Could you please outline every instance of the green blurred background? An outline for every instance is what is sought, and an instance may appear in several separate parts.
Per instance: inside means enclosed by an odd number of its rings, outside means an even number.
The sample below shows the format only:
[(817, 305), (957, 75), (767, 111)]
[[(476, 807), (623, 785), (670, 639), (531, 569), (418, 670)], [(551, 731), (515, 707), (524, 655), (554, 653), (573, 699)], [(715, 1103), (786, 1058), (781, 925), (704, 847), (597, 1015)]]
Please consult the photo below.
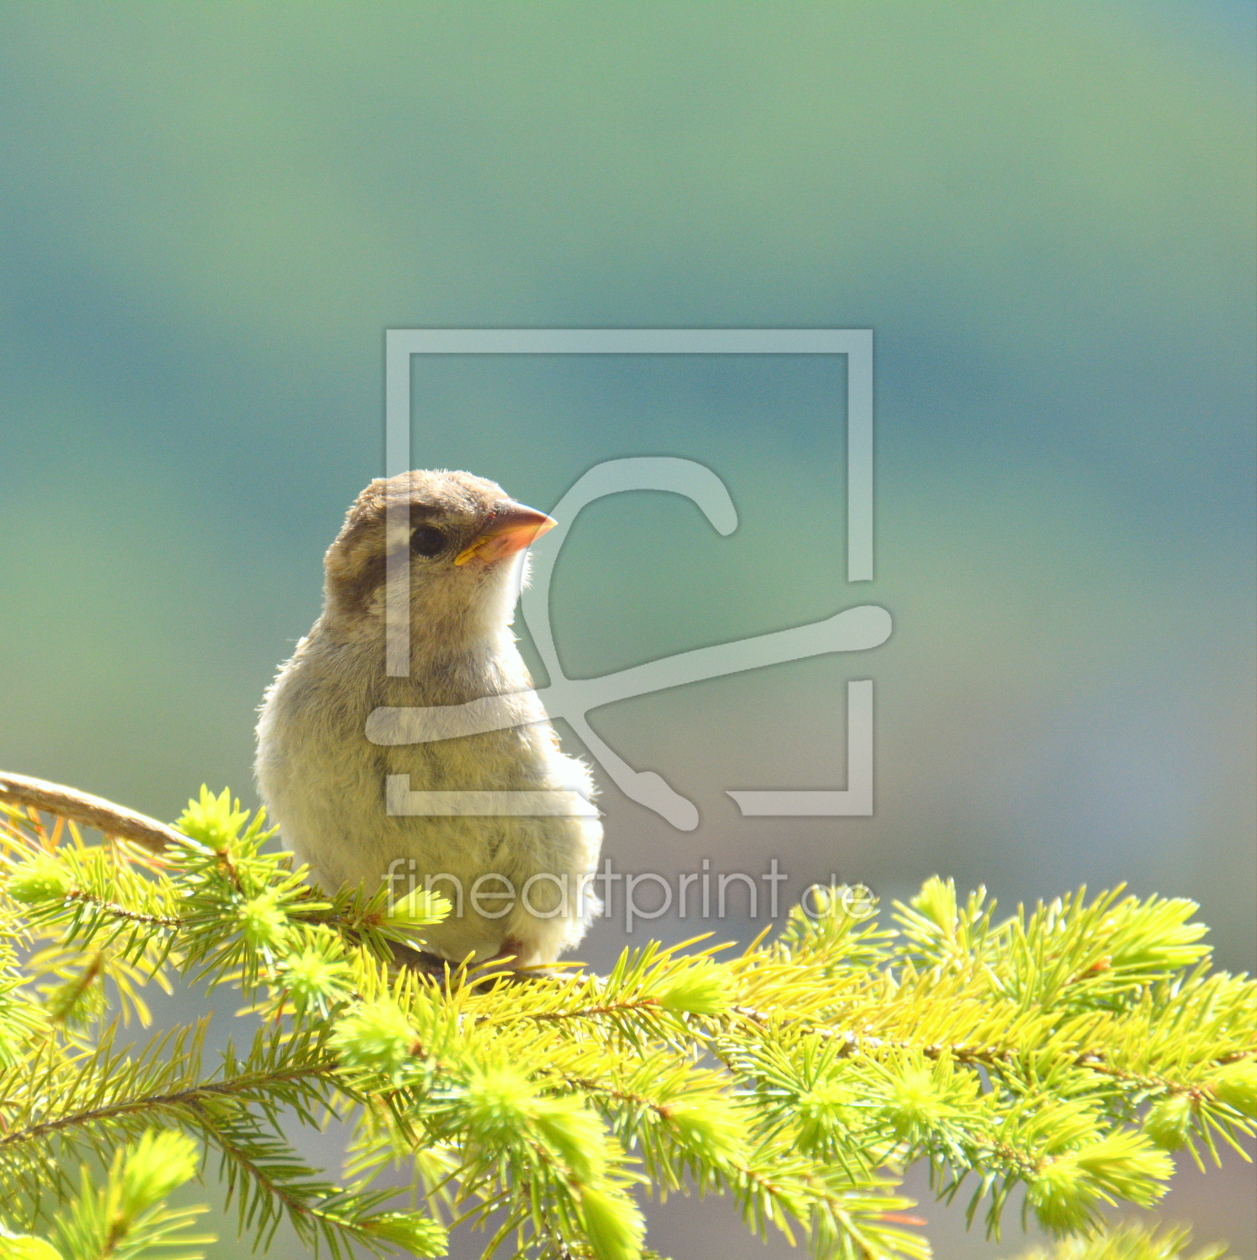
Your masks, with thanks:
[[(833, 873), (896, 898), (936, 871), (988, 887), (1008, 907), (1086, 883), (1196, 898), (1226, 967), (1254, 966), (1254, 15), (1252, 3), (643, 3), (581, 4), (7, 4), (0, 13), (0, 591), (0, 766), (75, 784), (168, 819), (204, 780), (250, 800), (253, 713), (266, 682), (319, 610), (320, 558), (352, 496), (383, 468), (382, 339), (386, 327), (873, 327), (876, 336), (877, 580), (845, 584), (841, 365), (777, 359), (436, 359), (415, 367), (415, 464), (471, 468), (545, 509), (592, 463), (622, 455), (686, 455), (719, 473), (740, 509), (739, 530), (722, 539), (680, 498), (636, 493), (593, 505), (574, 532), (555, 579), (554, 624), (567, 673), (584, 676), (877, 602), (895, 614), (895, 636), (876, 652), (793, 664), (610, 706), (594, 725), (634, 767), (658, 770), (702, 809), (700, 829), (683, 836), (603, 782), (608, 851), (620, 870), (763, 870), (777, 856), (794, 892)], [(870, 819), (742, 819), (726, 789), (842, 786), (845, 679), (872, 676), (877, 692), (877, 815)], [(1167, 1207), (1250, 1256), (1257, 1245), (1250, 1172), (1186, 1176)], [(717, 1206), (681, 1202), (653, 1215), (651, 1243), (681, 1260), (769, 1254)], [(964, 1235), (955, 1213), (925, 1208), (944, 1260), (1013, 1253)], [(600, 965), (631, 938), (611, 919), (592, 932), (584, 956)], [(663, 918), (644, 929), (675, 940), (697, 926)], [(758, 925), (731, 918), (721, 934), (743, 938)]]

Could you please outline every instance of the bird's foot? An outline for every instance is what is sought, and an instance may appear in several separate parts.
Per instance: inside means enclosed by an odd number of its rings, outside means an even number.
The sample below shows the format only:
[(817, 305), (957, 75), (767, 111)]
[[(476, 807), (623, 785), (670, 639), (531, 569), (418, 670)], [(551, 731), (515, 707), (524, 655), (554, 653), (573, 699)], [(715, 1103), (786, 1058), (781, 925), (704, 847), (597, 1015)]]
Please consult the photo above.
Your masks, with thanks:
[(561, 973), (543, 964), (522, 965), (519, 961), (523, 948), (515, 941), (507, 941), (495, 956), (481, 961), (455, 961), (396, 942), (389, 943), (397, 964), (430, 978), (443, 987), (447, 985), (447, 980), (461, 973), (465, 984), (476, 986), (503, 979), (519, 982), (535, 978), (551, 977)]
[(390, 946), (394, 959), (398, 965), (442, 981), (448, 972), (458, 971), (458, 964), (432, 953), (415, 949), (406, 945), (393, 941)]

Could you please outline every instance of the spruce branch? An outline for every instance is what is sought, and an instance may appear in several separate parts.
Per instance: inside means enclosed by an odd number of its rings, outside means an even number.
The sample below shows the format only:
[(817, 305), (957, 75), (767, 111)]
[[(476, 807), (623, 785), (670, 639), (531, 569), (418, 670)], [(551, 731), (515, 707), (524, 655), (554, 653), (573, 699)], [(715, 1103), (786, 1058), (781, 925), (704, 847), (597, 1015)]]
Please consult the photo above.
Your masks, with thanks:
[[(189, 1141), (216, 1161), (243, 1235), (262, 1248), (285, 1220), (313, 1252), (441, 1255), (448, 1227), (481, 1226), (520, 1259), (630, 1260), (651, 1255), (633, 1192), (723, 1194), (737, 1203), (751, 1232), (805, 1240), (815, 1257), (915, 1260), (930, 1253), (897, 1188), (899, 1169), (923, 1160), (941, 1199), (968, 1193), (968, 1213), (996, 1233), (1016, 1188), (1042, 1224), (1064, 1236), (1097, 1237), (1107, 1205), (1155, 1203), (1172, 1172), (1171, 1151), (1217, 1160), (1257, 1129), (1257, 988), (1249, 978), (1212, 971), (1192, 902), (1080, 891), (1000, 920), (981, 889), (961, 900), (950, 883), (933, 879), (883, 927), (869, 898), (835, 893), (738, 954), (700, 941), (627, 950), (604, 977), (574, 967), (523, 979), (452, 967), (441, 977), (398, 965), (395, 945), (421, 949), (424, 928), (452, 910), (443, 899), (419, 894), (390, 909), (383, 893), (318, 891), (229, 793), (200, 792), (155, 852), (124, 842), (86, 843), (80, 823), (119, 837), (127, 811), (50, 786), (0, 775), (0, 1179), (17, 1229), (56, 1231), (67, 1210), (88, 1222), (146, 1141)], [(177, 977), (238, 991), (255, 1030), (249, 1044), (204, 1070), (201, 1026), (178, 1026), (134, 1048), (119, 1044), (120, 1020), (146, 1016), (142, 988)], [(356, 1132), (340, 1181), (302, 1161), (288, 1137), (293, 1124), (324, 1128), (335, 1117)], [(1141, 1260), (1159, 1241), (1116, 1233), (1094, 1257)], [(85, 1232), (101, 1256), (140, 1246), (144, 1231), (102, 1239)], [(78, 1188), (69, 1173), (80, 1165), (93, 1180)]]

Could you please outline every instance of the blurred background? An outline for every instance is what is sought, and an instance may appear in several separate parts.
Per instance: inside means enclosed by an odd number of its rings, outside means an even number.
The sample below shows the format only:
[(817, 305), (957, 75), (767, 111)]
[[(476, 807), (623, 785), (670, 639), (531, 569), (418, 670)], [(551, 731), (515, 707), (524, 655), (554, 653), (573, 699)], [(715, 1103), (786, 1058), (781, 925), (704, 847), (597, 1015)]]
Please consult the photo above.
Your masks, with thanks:
[[(635, 492), (591, 505), (573, 532), (554, 579), (553, 622), (566, 673), (585, 677), (876, 602), (894, 614), (894, 637), (874, 652), (804, 661), (621, 702), (594, 713), (594, 727), (635, 768), (656, 770), (701, 809), (700, 828), (682, 834), (601, 779), (608, 852), (619, 871), (786, 871), (783, 904), (831, 875), (901, 898), (934, 872), (989, 889), (1007, 909), (1087, 883), (1196, 899), (1226, 968), (1254, 966), (1254, 5), (1250, 2), (664, 4), (603, 1), (593, 5), (9, 4), (0, 17), (0, 767), (73, 784), (168, 819), (201, 784), (230, 785), (250, 805), (254, 713), (266, 683), (320, 610), (321, 556), (357, 490), (383, 471), (383, 340), (386, 327), (869, 327), (876, 335), (876, 580), (846, 583), (842, 360), (767, 358), (431, 358), (413, 368), (415, 464), (467, 468), (546, 509), (593, 463), (626, 455), (684, 455), (716, 471), (738, 505), (739, 529), (723, 539), (680, 497)], [(844, 787), (846, 682), (876, 682), (876, 815), (849, 819), (742, 819), (727, 789)], [(1229, 1236), (1240, 1256), (1257, 1249), (1252, 1171), (1233, 1160), (1228, 1170), (1183, 1174), (1162, 1214), (1196, 1219), (1198, 1242)], [(652, 1213), (651, 1245), (685, 1260), (769, 1255), (722, 1205), (682, 1200)], [(763, 926), (735, 895), (725, 922), (600, 920), (581, 953), (601, 967), (625, 944), (706, 930), (743, 941)], [(942, 1260), (1014, 1254), (1022, 1243), (1011, 1216), (1003, 1245), (971, 1237), (913, 1173)], [(335, 1142), (312, 1136), (306, 1149), (334, 1163)], [(240, 1254), (225, 1220), (218, 1258)], [(303, 1254), (281, 1234), (270, 1256)]]

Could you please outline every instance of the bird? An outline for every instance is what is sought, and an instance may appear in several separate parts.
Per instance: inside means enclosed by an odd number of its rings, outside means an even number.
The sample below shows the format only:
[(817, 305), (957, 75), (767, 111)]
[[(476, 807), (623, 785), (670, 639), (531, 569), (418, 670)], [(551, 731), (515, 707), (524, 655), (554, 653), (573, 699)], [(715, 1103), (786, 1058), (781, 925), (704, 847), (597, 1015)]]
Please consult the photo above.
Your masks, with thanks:
[[(324, 558), (323, 610), (265, 693), (259, 712), (255, 774), (260, 797), (285, 846), (325, 891), (355, 885), (372, 894), (385, 882), (395, 891), (428, 888), (451, 901), (452, 912), (441, 923), (422, 929), (423, 952), (439, 964), (542, 968), (579, 942), (602, 907), (592, 888), (603, 832), (596, 812), (539, 816), (508, 814), (404, 816), (387, 812), (386, 780), (408, 774), (410, 791), (573, 791), (592, 801), (596, 787), (585, 761), (565, 755), (537, 694), (511, 628), (515, 599), (526, 577), (527, 547), (555, 523), (548, 515), (513, 500), (497, 483), (464, 471), (417, 470), (374, 480), (356, 497)], [(380, 706), (452, 707), (489, 696), (508, 696), (516, 726), (402, 746), (378, 746), (366, 737), (367, 718)], [(386, 573), (409, 553), (410, 675), (392, 678), (386, 668)]]

